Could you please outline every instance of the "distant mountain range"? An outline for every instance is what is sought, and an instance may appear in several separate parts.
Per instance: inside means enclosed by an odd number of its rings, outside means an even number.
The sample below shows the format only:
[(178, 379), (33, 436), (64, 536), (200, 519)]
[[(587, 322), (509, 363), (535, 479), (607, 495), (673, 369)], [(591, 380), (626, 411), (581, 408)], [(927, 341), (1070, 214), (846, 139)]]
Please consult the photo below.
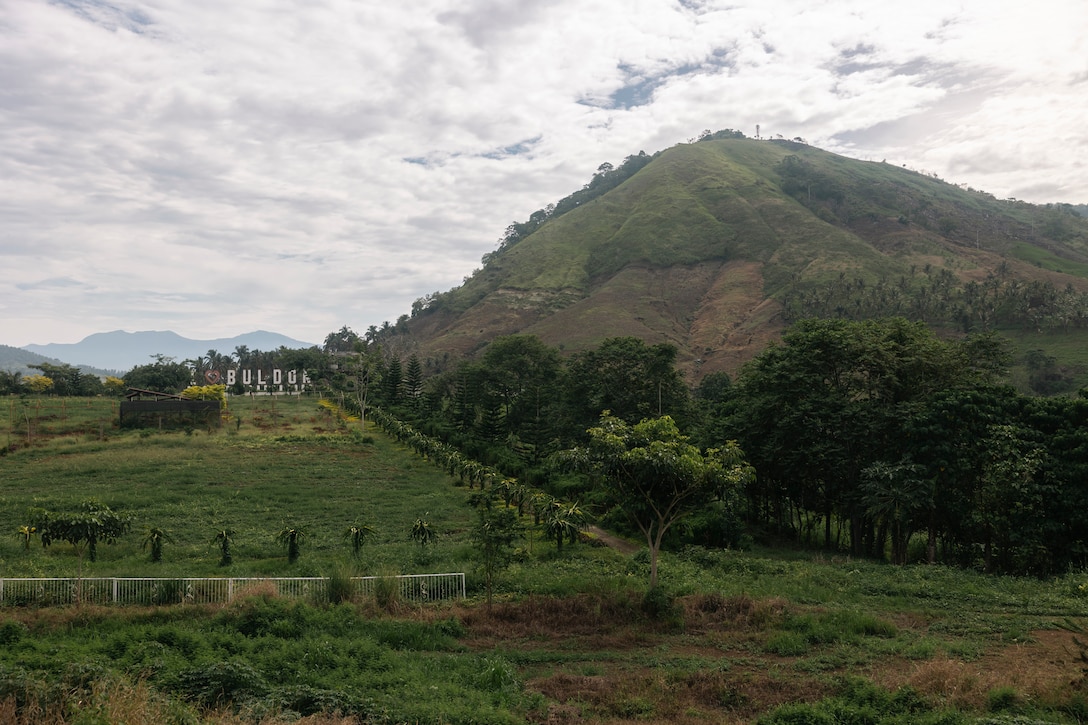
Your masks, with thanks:
[[(153, 363), (156, 355), (172, 358), (178, 362), (204, 355), (211, 349), (225, 355), (233, 353), (240, 345), (252, 350), (272, 351), (283, 347), (294, 349), (313, 347), (314, 343), (299, 341), (278, 333), (263, 331), (255, 331), (229, 338), (198, 340), (183, 337), (171, 331), (150, 331), (130, 332), (118, 331), (92, 334), (79, 342), (69, 344), (55, 343), (25, 346), (21, 349), (0, 345), (0, 368), (22, 372), (27, 364), (39, 362), (63, 362), (74, 366), (104, 371), (125, 372), (136, 366)], [(27, 359), (26, 354), (40, 356), (41, 360)], [(23, 355), (11, 353), (16, 350), (23, 350)]]

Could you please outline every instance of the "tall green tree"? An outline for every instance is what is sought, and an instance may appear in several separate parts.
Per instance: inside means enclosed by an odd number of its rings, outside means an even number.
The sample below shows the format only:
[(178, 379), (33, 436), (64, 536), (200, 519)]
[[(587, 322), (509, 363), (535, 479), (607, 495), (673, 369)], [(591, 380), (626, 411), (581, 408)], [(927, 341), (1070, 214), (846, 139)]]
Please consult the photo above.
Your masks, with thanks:
[[(907, 544), (913, 532), (920, 522), (924, 522), (924, 515), (932, 506), (934, 494), (932, 482), (922, 478), (922, 467), (904, 461), (894, 464), (881, 461), (871, 465), (862, 471), (862, 502), (868, 513), (878, 521), (882, 532), (886, 531), (890, 535), (892, 564), (902, 565), (907, 563)], [(881, 542), (884, 538), (883, 534), (876, 538)]]
[[(880, 461), (895, 461), (907, 457), (929, 469), (928, 452), (918, 449), (919, 440), (903, 434), (913, 418), (923, 415), (929, 402), (953, 391), (968, 391), (989, 385), (1008, 360), (1001, 343), (991, 336), (953, 340), (940, 340), (926, 326), (899, 318), (858, 322), (843, 320), (803, 320), (789, 329), (780, 344), (773, 344), (742, 371), (731, 393), (732, 421), (729, 425), (759, 472), (758, 484), (751, 492), (751, 508), (780, 523), (786, 520), (800, 532), (805, 525), (797, 519), (814, 512), (823, 523), (824, 546), (837, 547), (846, 532), (851, 550), (858, 555), (876, 554), (878, 529), (859, 492), (863, 469)], [(848, 531), (833, 530), (834, 522), (846, 522)], [(936, 478), (931, 469), (926, 478)]]
[(379, 349), (360, 341), (354, 350), (349, 352), (338, 352), (330, 363), (325, 383), (332, 391), (340, 396), (341, 403), (344, 407), (358, 411), (360, 418), (360, 428), (365, 431), (367, 412), (371, 396), (381, 386), (384, 364)]
[(128, 387), (174, 394), (179, 393), (192, 383), (192, 370), (184, 364), (175, 362), (173, 358), (167, 356), (157, 355), (154, 363), (140, 366), (135, 366), (123, 376), (124, 383)]
[(423, 378), (422, 365), (417, 355), (413, 353), (409, 356), (404, 374), (404, 394), (414, 406), (419, 404), (423, 391)]
[(401, 401), (404, 384), (404, 375), (400, 359), (394, 356), (388, 363), (383, 371), (381, 387), (382, 395), (382, 403), (387, 406), (397, 406)]
[(347, 326), (343, 326), (339, 331), (329, 333), (324, 340), (323, 348), (326, 353), (348, 353), (356, 351), (361, 344), (365, 341), (355, 332)]
[(729, 490), (743, 488), (753, 472), (740, 448), (731, 440), (720, 448), (702, 451), (688, 442), (670, 417), (647, 419), (633, 426), (606, 412), (596, 426), (587, 430), (590, 441), (588, 446), (569, 450), (560, 458), (568, 464), (599, 476), (611, 501), (624, 512), (644, 536), (650, 551), (650, 588), (656, 587), (658, 576), (658, 556), (665, 534), (679, 521), (696, 509), (715, 499), (729, 498)]
[(980, 484), (980, 476), (988, 455), (984, 442), (993, 426), (1005, 424), (1020, 417), (1024, 399), (1008, 386), (980, 385), (942, 391), (914, 405), (902, 408), (901, 426), (902, 440), (908, 443), (911, 460), (923, 468), (922, 477), (932, 483), (932, 501), (926, 514), (927, 560), (933, 564), (940, 558), (951, 563), (970, 564), (975, 543), (970, 524), (976, 491)]
[(507, 432), (526, 440), (532, 446), (542, 445), (548, 430), (553, 428), (561, 366), (558, 349), (547, 346), (533, 335), (514, 335), (497, 338), (485, 349), (481, 362), (484, 372), (484, 385), (489, 395), (501, 406), (504, 425)]
[(20, 392), (22, 388), (21, 373), (9, 371), (0, 370), (0, 394), (10, 395)]
[(484, 373), (482, 366), (467, 362), (463, 362), (458, 365), (453, 386), (453, 396), (449, 406), (449, 414), (455, 427), (461, 431), (470, 431), (476, 426), (479, 415), (479, 409)]
[(43, 375), (53, 380), (53, 392), (60, 395), (73, 396), (92, 396), (102, 394), (103, 388), (101, 380), (95, 375), (85, 373), (78, 368), (68, 364), (55, 365), (50, 363), (29, 364), (28, 367), (41, 370)]
[(984, 570), (1018, 573), (1049, 573), (1050, 567), (1047, 543), (1037, 531), (1046, 519), (1047, 498), (1051, 493), (1045, 479), (1039, 475), (1045, 464), (1046, 450), (1033, 440), (1032, 433), (1015, 425), (998, 425), (991, 428), (984, 445), (986, 456), (981, 472), (980, 485), (976, 491), (971, 518), (983, 547)]
[(682, 421), (689, 416), (690, 398), (688, 388), (675, 367), (677, 348), (670, 344), (649, 345), (635, 337), (618, 337), (605, 340), (598, 348), (575, 354), (569, 361), (563, 386), (568, 414), (575, 427), (589, 426), (605, 409), (623, 420), (635, 420), (666, 415)]

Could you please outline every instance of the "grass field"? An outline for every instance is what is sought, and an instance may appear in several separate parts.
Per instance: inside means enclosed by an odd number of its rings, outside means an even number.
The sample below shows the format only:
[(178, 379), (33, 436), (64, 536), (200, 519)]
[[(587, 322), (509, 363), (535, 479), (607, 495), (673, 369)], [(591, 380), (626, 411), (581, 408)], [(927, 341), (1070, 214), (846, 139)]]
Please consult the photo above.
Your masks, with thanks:
[[(7, 723), (215, 722), (397, 723), (544, 722), (736, 723), (1039, 722), (1088, 722), (1088, 573), (1046, 581), (993, 577), (941, 567), (901, 567), (780, 548), (744, 552), (691, 549), (663, 554), (661, 575), (669, 598), (646, 597), (648, 557), (581, 543), (558, 550), (536, 531), (519, 541), (519, 558), (500, 577), (494, 606), (487, 607), (468, 531), (474, 521), (467, 490), (374, 430), (360, 435), (357, 421), (340, 422), (310, 399), (268, 398), (231, 399), (229, 422), (217, 431), (116, 431), (109, 401), (11, 400), (6, 455), (0, 458), (0, 566), (1, 576), (75, 575), (78, 560), (68, 544), (26, 549), (16, 533), (31, 506), (64, 509), (91, 495), (133, 519), (133, 531), (114, 544), (99, 546), (99, 561), (83, 568), (91, 576), (343, 575), (467, 571), (469, 600), (422, 606), (404, 602), (367, 600), (341, 605), (283, 600), (259, 589), (227, 606), (0, 608), (0, 721)], [(300, 561), (292, 566), (274, 536), (288, 523), (306, 529)], [(144, 526), (162, 527), (172, 536), (159, 565), (140, 546)], [(355, 562), (343, 530), (355, 522), (372, 525), (377, 532)], [(225, 526), (235, 530), (234, 563), (221, 569), (212, 536)], [(409, 540), (409, 529), (418, 517), (427, 517), (440, 538), (426, 551)]]
[[(453, 487), (451, 480), (420, 459), (404, 456), (383, 435), (360, 435), (358, 421), (341, 425), (312, 398), (232, 398), (229, 418), (219, 430), (118, 432), (102, 426), (110, 409), (108, 400), (86, 409), (73, 401), (64, 402), (67, 420), (61, 417), (59, 400), (31, 404), (34, 445), (18, 449), (0, 461), (4, 473), (0, 488), (0, 529), (14, 533), (25, 522), (28, 509), (73, 510), (89, 496), (132, 518), (132, 533), (113, 545), (100, 546), (93, 573), (102, 576), (209, 576), (219, 574), (219, 550), (212, 541), (218, 530), (234, 530), (232, 576), (269, 575), (302, 576), (323, 575), (348, 565), (362, 574), (434, 571), (453, 566), (464, 569), (467, 536), (463, 535), (472, 520), (465, 490)], [(29, 549), (11, 535), (0, 540), (0, 559), (7, 576), (74, 576), (77, 560), (66, 543)], [(301, 527), (305, 532), (299, 563), (289, 568), (276, 534), (287, 527)], [(141, 544), (146, 527), (163, 528), (169, 535), (161, 565), (151, 566)], [(440, 543), (424, 557), (408, 536), (415, 519), (424, 517), (439, 534)], [(357, 563), (344, 532), (355, 523), (370, 525), (376, 532)]]

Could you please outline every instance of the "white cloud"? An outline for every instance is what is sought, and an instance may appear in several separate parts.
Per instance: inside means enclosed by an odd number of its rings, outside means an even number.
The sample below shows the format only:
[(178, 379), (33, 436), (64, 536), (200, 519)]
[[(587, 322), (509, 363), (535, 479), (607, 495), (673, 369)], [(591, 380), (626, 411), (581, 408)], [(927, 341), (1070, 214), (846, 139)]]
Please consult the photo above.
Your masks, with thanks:
[(413, 298), (459, 284), (512, 222), (580, 187), (601, 162), (658, 150), (719, 127), (794, 137), (849, 155), (907, 164), (996, 194), (1038, 201), (1088, 202), (1085, 117), (1088, 80), (1087, 12), (1079, 0), (916, 2), (894, 6), (857, 0), (829, 3), (739, 0), (420, 0), (407, 6), (328, 0), (306, 3), (191, 0), (6, 0), (0, 36), (0, 263), (8, 272), (0, 286), (0, 343), (69, 342), (100, 330), (169, 328), (192, 337), (226, 336), (262, 327), (316, 342), (345, 324), (360, 330), (409, 311)]

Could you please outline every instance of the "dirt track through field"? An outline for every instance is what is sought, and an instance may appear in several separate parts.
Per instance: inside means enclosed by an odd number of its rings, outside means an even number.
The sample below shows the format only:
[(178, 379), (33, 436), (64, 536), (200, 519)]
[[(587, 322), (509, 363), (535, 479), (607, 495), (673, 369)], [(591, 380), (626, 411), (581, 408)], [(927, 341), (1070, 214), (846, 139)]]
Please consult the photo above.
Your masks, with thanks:
[(603, 544), (625, 555), (631, 555), (641, 548), (639, 545), (624, 539), (619, 538), (596, 526), (590, 526), (586, 529), (594, 538)]

